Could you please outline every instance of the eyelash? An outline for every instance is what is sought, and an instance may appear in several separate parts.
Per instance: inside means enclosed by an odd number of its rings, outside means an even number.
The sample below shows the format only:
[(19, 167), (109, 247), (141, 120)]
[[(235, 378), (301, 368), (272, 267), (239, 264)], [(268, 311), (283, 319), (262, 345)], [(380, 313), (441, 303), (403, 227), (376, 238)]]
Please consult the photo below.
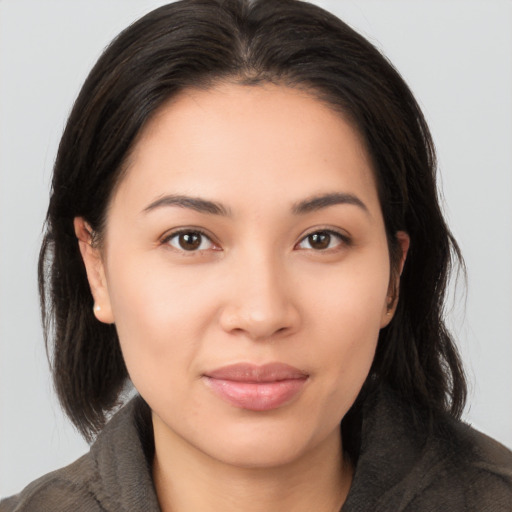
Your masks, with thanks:
[[(210, 249), (217, 250), (221, 250), (208, 234), (202, 230), (197, 228), (185, 228), (173, 232), (167, 235), (161, 240), (161, 244), (170, 246), (174, 249), (183, 253), (194, 254), (203, 252)], [(298, 247), (309, 239), (311, 244), (311, 238), (315, 235), (325, 235), (329, 237), (328, 246), (332, 243), (332, 238), (336, 238), (339, 243), (334, 247), (328, 247), (317, 249), (311, 247), (303, 249), (318, 252), (327, 252), (336, 251), (340, 246), (347, 246), (351, 245), (351, 239), (346, 235), (330, 229), (316, 229), (302, 237), (298, 243), (294, 247)], [(184, 235), (200, 236), (200, 242), (198, 247), (190, 249), (186, 249), (182, 247), (172, 246), (171, 241), (175, 239), (179, 240), (179, 237)], [(214, 248), (199, 249), (204, 242), (206, 238)]]
[(334, 251), (340, 248), (338, 246), (351, 246), (351, 239), (346, 235), (334, 230), (330, 229), (315, 229), (301, 238), (301, 239), (296, 245), (296, 247), (308, 240), (311, 237), (315, 235), (326, 235), (331, 238), (329, 238), (329, 246), (333, 238), (336, 238), (339, 243), (334, 247), (328, 247), (320, 249), (309, 248), (306, 250), (311, 250), (317, 252), (321, 252)]
[[(167, 235), (161, 240), (161, 244), (170, 246), (174, 249), (181, 252), (190, 254), (199, 253), (209, 249), (199, 249), (197, 248), (188, 250), (181, 247), (176, 247), (171, 244), (172, 239), (179, 239), (180, 236), (187, 235), (198, 235), (201, 239), (199, 247), (203, 244), (205, 239), (209, 241), (213, 246), (217, 247), (211, 236), (210, 236), (200, 229), (196, 228), (185, 228), (173, 232)], [(213, 249), (216, 250), (221, 250), (219, 249)]]

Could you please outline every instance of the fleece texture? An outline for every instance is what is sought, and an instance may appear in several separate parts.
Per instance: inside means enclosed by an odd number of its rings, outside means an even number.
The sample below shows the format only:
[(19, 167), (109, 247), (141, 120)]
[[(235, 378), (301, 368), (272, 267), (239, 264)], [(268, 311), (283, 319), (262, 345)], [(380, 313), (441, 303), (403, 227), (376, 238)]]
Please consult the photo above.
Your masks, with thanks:
[[(392, 392), (382, 389), (366, 398), (363, 408), (361, 438), (352, 485), (347, 499), (340, 512), (512, 512), (512, 453), (502, 445), (465, 424), (445, 416), (429, 423), (411, 406), (400, 402)], [(142, 511), (155, 512), (160, 510), (151, 475), (151, 463), (154, 451), (150, 410), (140, 397), (136, 397), (121, 409), (108, 423), (87, 454), (68, 466), (48, 474), (30, 484), (19, 494), (0, 502), (0, 512), (129, 512)]]

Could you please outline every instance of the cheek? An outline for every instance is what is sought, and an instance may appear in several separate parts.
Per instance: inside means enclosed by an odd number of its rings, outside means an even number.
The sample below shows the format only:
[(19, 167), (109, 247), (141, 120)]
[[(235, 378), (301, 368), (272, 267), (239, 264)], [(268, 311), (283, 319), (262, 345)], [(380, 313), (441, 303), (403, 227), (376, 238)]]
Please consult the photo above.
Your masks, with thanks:
[(369, 251), (361, 256), (356, 253), (341, 264), (336, 268), (314, 274), (310, 273), (311, 277), (304, 283), (304, 295), (310, 290), (308, 311), (318, 320), (319, 328), (339, 334), (344, 333), (344, 339), (366, 339), (371, 332), (378, 336), (383, 311), (387, 303), (390, 273), (387, 253), (385, 248), (378, 251)]
[(174, 385), (180, 374), (190, 367), (199, 352), (207, 327), (206, 325), (213, 314), (211, 299), (212, 294), (207, 292), (208, 286), (195, 287), (194, 282), (201, 281), (185, 271), (175, 272), (158, 257), (154, 257), (143, 263), (135, 258), (116, 259), (116, 265), (111, 268), (108, 274), (109, 293), (116, 326), (125, 362), (132, 380), (139, 391), (151, 381), (167, 382)]
[[(193, 325), (197, 325), (200, 318), (198, 311), (202, 303), (206, 303), (213, 290), (209, 293), (211, 282), (201, 275), (201, 271), (173, 266), (166, 261), (165, 254), (156, 250), (153, 254), (137, 256), (128, 256), (121, 258), (111, 257), (115, 263), (108, 271), (108, 287), (116, 324), (120, 330), (126, 325), (130, 325), (137, 332), (142, 327), (156, 332), (160, 329), (169, 332), (168, 328), (172, 326), (172, 331), (187, 330)], [(126, 328), (128, 337), (130, 337), (130, 331)]]
[(367, 376), (373, 361), (378, 340), (383, 313), (386, 304), (389, 279), (389, 270), (387, 253), (383, 251), (382, 256), (370, 262), (359, 260), (320, 279), (316, 278), (316, 287), (311, 281), (309, 288), (317, 291), (309, 296), (307, 309), (309, 313), (311, 331), (308, 338), (317, 340), (317, 345), (307, 347), (307, 360), (316, 361), (316, 366), (321, 369), (327, 400), (335, 399), (329, 403), (344, 404), (350, 406)]
[(338, 306), (329, 316), (327, 308), (317, 314), (316, 337), (319, 344), (316, 350), (312, 348), (308, 357), (316, 358), (324, 376), (326, 385), (332, 389), (334, 394), (350, 392), (354, 398), (366, 378), (374, 358), (380, 329), (381, 308), (374, 302), (359, 303), (356, 298), (352, 296), (337, 302)]
[(309, 348), (305, 356), (306, 360), (314, 362), (314, 393), (307, 408), (308, 414), (322, 419), (321, 430), (325, 433), (337, 427), (356, 399), (368, 375), (374, 359), (379, 333), (379, 326), (377, 308), (374, 308), (373, 317), (367, 306), (349, 301), (349, 305), (344, 301), (339, 303), (338, 315), (330, 317), (330, 322), (319, 315), (316, 334), (317, 346)]

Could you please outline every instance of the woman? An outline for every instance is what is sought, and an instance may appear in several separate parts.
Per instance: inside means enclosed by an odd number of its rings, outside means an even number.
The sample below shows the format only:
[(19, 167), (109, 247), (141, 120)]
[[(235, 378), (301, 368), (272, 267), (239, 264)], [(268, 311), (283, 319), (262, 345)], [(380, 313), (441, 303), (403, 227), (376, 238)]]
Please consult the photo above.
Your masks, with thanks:
[[(427, 126), (410, 91), (386, 60), (366, 41), (334, 17), (313, 6), (293, 1), (180, 1), (152, 12), (120, 35), (101, 57), (84, 85), (66, 127), (56, 161), (47, 229), (39, 263), (43, 315), (52, 337), (54, 378), (63, 408), (88, 440), (98, 437), (89, 453), (71, 466), (39, 480), (1, 506), (8, 510), (341, 510), (510, 510), (511, 499), (511, 453), (458, 421), (465, 401), (465, 381), (457, 353), (440, 316), (451, 257), (459, 252), (440, 213), (435, 187), (434, 154)], [(104, 426), (121, 400), (129, 378), (139, 394)]]

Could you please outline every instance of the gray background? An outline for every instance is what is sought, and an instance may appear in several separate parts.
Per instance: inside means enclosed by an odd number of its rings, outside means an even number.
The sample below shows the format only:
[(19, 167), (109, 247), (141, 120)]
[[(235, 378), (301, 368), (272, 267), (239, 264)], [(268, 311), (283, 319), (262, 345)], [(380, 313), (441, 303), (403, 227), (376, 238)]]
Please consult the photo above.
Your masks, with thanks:
[[(316, 1), (339, 15), (382, 48), (414, 90), (428, 118), (438, 149), (447, 217), (465, 255), (470, 279), (466, 297), (461, 286), (450, 304), (450, 320), (459, 341), (471, 384), (470, 405), (464, 417), (477, 427), (512, 448), (512, 25), (512, 2), (508, 0), (353, 0)], [(72, 461), (87, 448), (62, 415), (52, 393), (39, 320), (36, 286), (36, 262), (47, 198), (51, 169), (63, 123), (82, 82), (103, 48), (125, 25), (164, 1), (136, 0), (0, 0), (0, 494), (4, 496), (15, 492), (41, 474)]]

